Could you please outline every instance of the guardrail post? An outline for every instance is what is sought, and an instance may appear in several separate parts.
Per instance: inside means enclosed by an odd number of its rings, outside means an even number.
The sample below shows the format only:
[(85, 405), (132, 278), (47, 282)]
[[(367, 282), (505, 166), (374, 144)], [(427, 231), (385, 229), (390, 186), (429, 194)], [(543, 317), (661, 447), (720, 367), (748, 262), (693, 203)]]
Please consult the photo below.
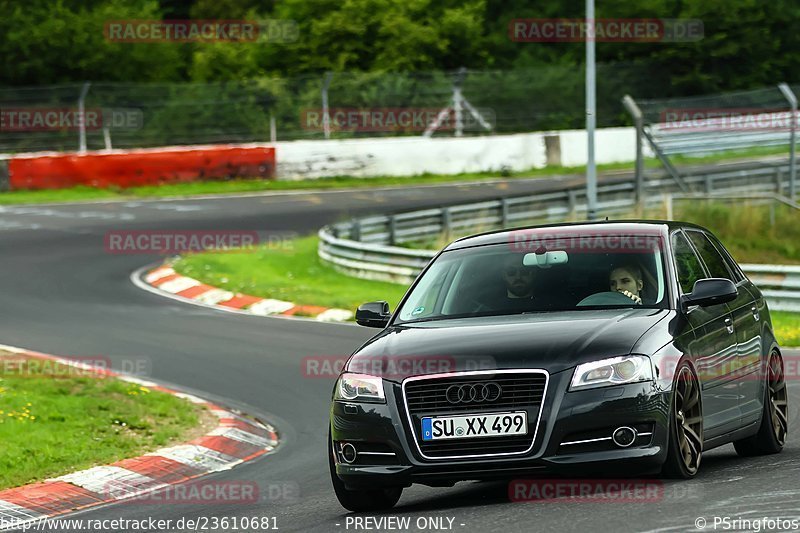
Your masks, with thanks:
[(501, 220), (501, 224), (502, 228), (507, 228), (509, 225), (509, 204), (507, 198), (501, 198), (500, 200)]
[(389, 244), (393, 246), (396, 244), (396, 217), (391, 215), (388, 219), (388, 224)]
[(571, 219), (577, 217), (577, 191), (573, 189), (568, 191), (568, 207)]
[(776, 167), (776, 191), (778, 195), (782, 195), (783, 191), (782, 180), (782, 171), (780, 167)]
[(713, 192), (714, 182), (713, 175), (709, 174), (708, 173), (705, 177), (705, 186), (706, 194), (710, 194)]
[(359, 218), (354, 218), (351, 224), (350, 235), (350, 239), (356, 241), (361, 241), (361, 222)]
[(448, 208), (443, 208), (441, 212), (441, 219), (442, 231), (446, 239), (446, 240), (450, 240), (452, 219), (450, 209)]

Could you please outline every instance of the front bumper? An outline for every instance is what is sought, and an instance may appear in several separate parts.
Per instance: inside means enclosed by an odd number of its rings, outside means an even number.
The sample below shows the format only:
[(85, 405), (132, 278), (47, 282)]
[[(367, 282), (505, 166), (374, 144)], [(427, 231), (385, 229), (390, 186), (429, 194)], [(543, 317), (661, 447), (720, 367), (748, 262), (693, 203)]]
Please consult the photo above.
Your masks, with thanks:
[[(577, 475), (600, 474), (616, 476), (651, 473), (659, 470), (666, 458), (668, 434), (669, 392), (659, 389), (657, 383), (647, 382), (573, 392), (567, 391), (573, 372), (565, 371), (551, 375), (543, 403), (538, 429), (530, 427), (531, 435), (536, 429), (536, 436), (530, 452), (512, 456), (447, 459), (425, 459), (412, 435), (399, 384), (385, 382), (386, 404), (373, 404), (333, 401), (331, 409), (331, 435), (337, 450), (341, 443), (350, 443), (367, 452), (349, 465), (334, 451), (337, 475), (349, 488), (387, 486), (408, 486), (415, 483), (437, 486), (447, 486), (461, 480), (488, 480), (545, 475)], [(632, 445), (622, 448), (609, 440), (613, 430), (622, 426), (632, 427), (642, 434)]]

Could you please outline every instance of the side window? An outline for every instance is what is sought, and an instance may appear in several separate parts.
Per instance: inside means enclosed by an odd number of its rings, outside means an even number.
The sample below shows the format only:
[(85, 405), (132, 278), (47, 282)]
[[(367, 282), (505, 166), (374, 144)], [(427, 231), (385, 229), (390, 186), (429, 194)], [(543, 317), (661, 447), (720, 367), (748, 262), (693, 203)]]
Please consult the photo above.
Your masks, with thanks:
[(679, 232), (672, 235), (672, 245), (675, 263), (677, 269), (678, 281), (684, 294), (692, 292), (695, 281), (706, 277), (705, 273), (697, 256), (687, 240), (683, 234)]
[(736, 283), (743, 281), (745, 277), (741, 270), (741, 269), (721, 242), (712, 235), (707, 235), (718, 251), (722, 256), (728, 268), (733, 275), (734, 281)]
[(709, 272), (711, 277), (728, 279), (735, 282), (735, 281), (723, 258), (716, 248), (703, 232), (695, 231), (688, 231), (686, 232), (698, 251)]

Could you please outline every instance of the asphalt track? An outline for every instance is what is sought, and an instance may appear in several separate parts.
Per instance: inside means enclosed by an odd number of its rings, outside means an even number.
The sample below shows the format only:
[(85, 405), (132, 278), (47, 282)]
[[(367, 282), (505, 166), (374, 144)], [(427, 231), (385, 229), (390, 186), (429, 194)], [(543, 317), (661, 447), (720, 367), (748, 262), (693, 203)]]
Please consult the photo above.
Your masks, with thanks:
[[(276, 234), (311, 233), (326, 223), (357, 215), (452, 203), (460, 200), (493, 198), (564, 185), (569, 178), (472, 185), (244, 196), (235, 198), (99, 203), (76, 205), (0, 207), (0, 307), (0, 342), (55, 354), (109, 357), (118, 369), (145, 368), (151, 377), (266, 417), (277, 426), (284, 439), (277, 453), (209, 479), (258, 483), (263, 500), (258, 504), (220, 503), (200, 505), (116, 504), (75, 514), (74, 519), (170, 519), (212, 517), (275, 517), (281, 531), (378, 531), (373, 522), (357, 528), (335, 499), (328, 479), (325, 436), (332, 379), (303, 377), (300, 360), (307, 355), (347, 355), (375, 331), (355, 326), (256, 317), (220, 312), (170, 300), (138, 289), (128, 280), (131, 272), (160, 258), (150, 255), (117, 255), (106, 252), (103, 237), (111, 230), (254, 230)], [(462, 483), (446, 490), (415, 486), (406, 490), (397, 508), (382, 516), (411, 517), (410, 530), (418, 531), (418, 517), (445, 518), (443, 525), (457, 531), (568, 531), (600, 526), (617, 531), (696, 531), (695, 519), (705, 517), (711, 530), (714, 517), (751, 518), (800, 518), (800, 446), (797, 439), (799, 386), (796, 380), (790, 382), (790, 439), (782, 455), (751, 459), (739, 459), (730, 445), (707, 453), (699, 477), (689, 482), (665, 482), (665, 494), (658, 501), (630, 503), (509, 503), (505, 483)]]

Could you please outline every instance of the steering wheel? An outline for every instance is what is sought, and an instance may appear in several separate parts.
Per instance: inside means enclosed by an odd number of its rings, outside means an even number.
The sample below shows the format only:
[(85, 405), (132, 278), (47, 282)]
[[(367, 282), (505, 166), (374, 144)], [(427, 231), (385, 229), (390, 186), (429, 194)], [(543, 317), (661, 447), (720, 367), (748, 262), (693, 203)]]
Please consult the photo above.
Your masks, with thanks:
[(613, 291), (607, 291), (594, 294), (587, 297), (580, 301), (576, 306), (614, 305), (636, 305), (636, 303), (629, 297), (619, 292)]
[(468, 298), (468, 302), (472, 307), (472, 313), (478, 313), (486, 311), (494, 311), (495, 309), (474, 298)]

